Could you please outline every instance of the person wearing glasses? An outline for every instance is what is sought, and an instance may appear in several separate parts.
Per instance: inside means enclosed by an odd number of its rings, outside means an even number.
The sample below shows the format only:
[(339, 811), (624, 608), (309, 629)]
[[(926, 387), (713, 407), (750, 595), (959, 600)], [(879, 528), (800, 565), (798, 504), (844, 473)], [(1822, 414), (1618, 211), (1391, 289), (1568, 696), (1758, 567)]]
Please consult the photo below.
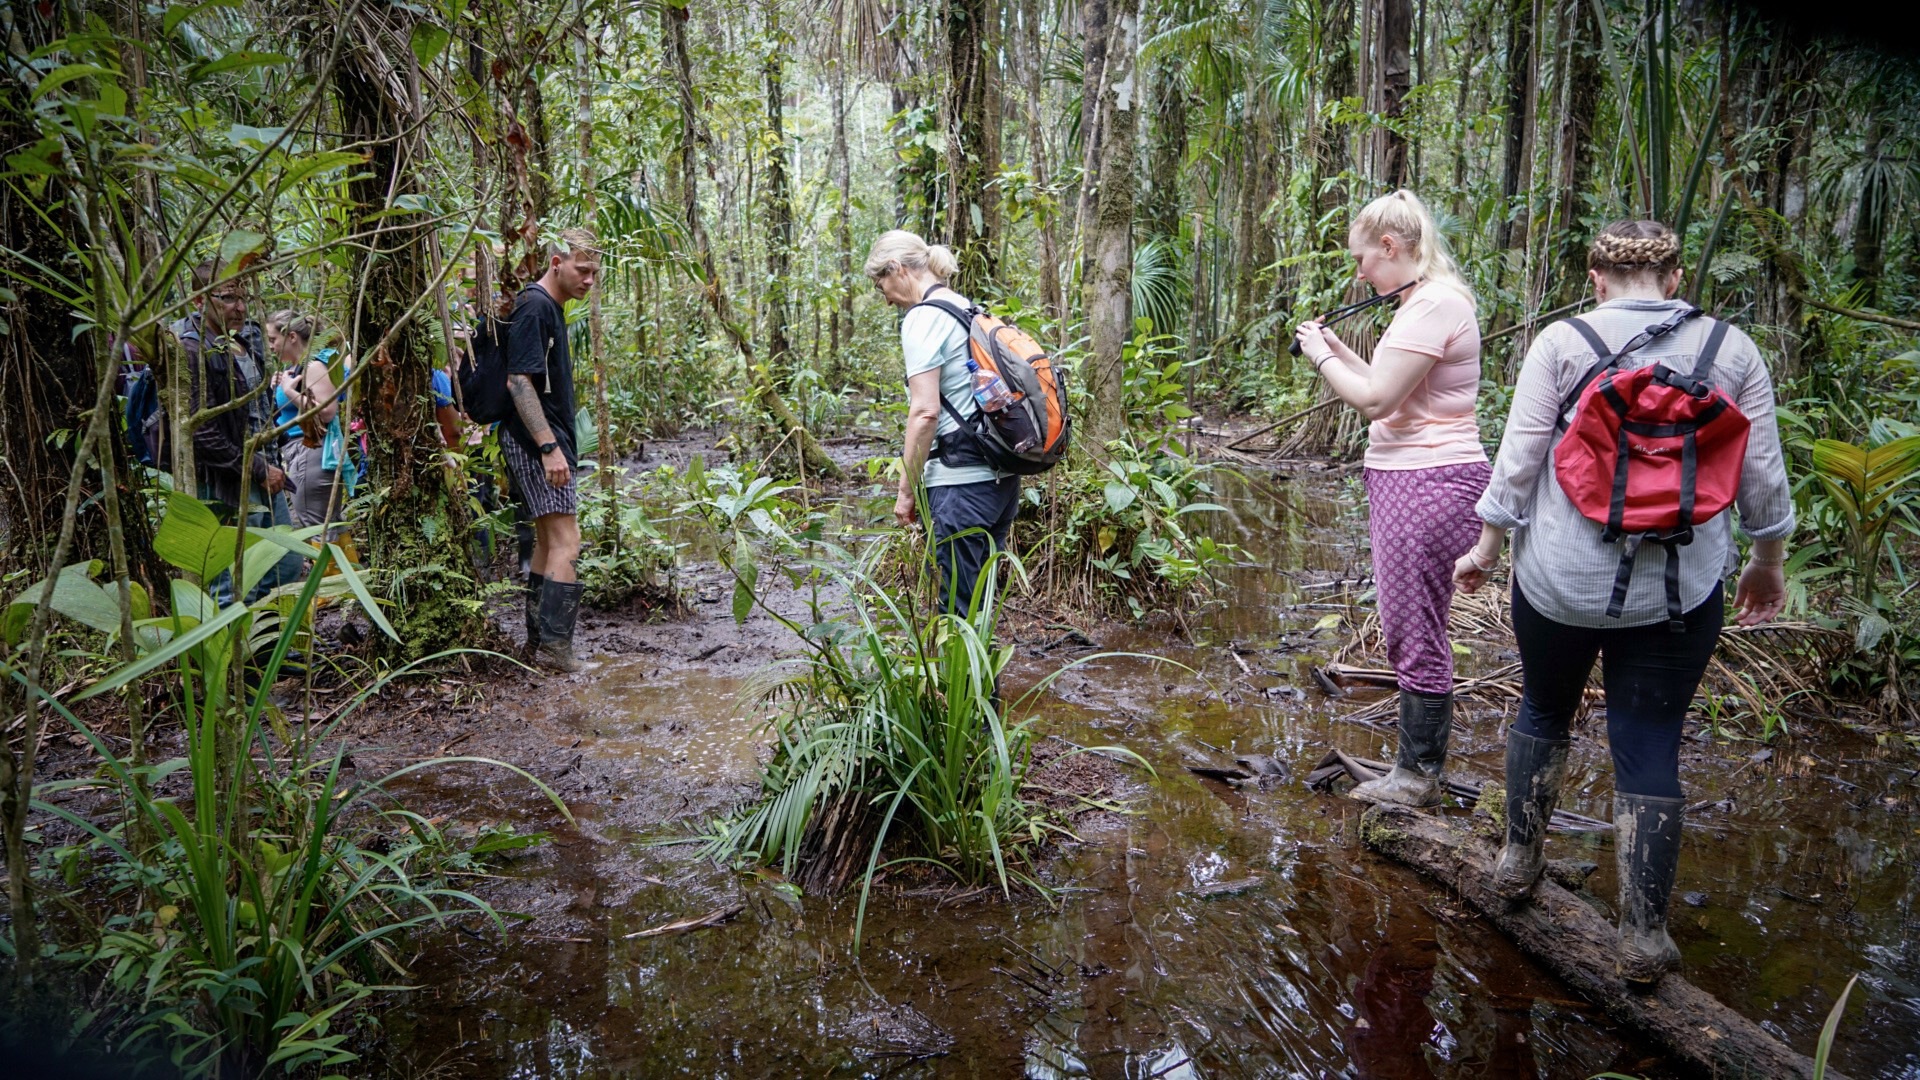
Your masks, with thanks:
[[(248, 317), (253, 282), (246, 276), (221, 277), (222, 268), (216, 260), (206, 260), (192, 269), (195, 309), (170, 327), (181, 346), (187, 363), (190, 413), (221, 406), (255, 392), (267, 372), (262, 328)], [(280, 467), (277, 446), (260, 446), (248, 461), (243, 451), (249, 437), (276, 427), (270, 395), (259, 393), (245, 407), (230, 410), (205, 421), (193, 431), (196, 494), (229, 520), (244, 512), (251, 527), (291, 524), (287, 475)], [(302, 560), (289, 552), (250, 592), (249, 601), (300, 576)], [(222, 605), (232, 600), (231, 572), (225, 571), (209, 585), (209, 594)]]

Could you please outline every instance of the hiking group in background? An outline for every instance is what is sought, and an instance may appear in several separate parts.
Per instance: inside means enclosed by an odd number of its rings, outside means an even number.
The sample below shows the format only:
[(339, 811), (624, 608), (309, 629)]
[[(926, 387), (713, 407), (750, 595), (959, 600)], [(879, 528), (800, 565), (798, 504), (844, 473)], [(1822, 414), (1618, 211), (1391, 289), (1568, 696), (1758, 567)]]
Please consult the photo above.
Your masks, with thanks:
[[(1425, 204), (1402, 189), (1365, 205), (1347, 235), (1356, 278), (1375, 298), (1298, 326), (1294, 343), (1334, 395), (1370, 420), (1365, 466), (1375, 589), (1385, 645), (1400, 688), (1398, 759), (1388, 775), (1358, 786), (1356, 797), (1425, 808), (1441, 803), (1455, 703), (1449, 608), (1455, 589), (1478, 590), (1513, 533), (1512, 616), (1522, 660), (1523, 698), (1507, 737), (1507, 832), (1493, 888), (1522, 902), (1544, 869), (1544, 834), (1564, 779), (1570, 726), (1595, 659), (1601, 660), (1616, 777), (1615, 820), (1621, 886), (1619, 968), (1627, 979), (1650, 983), (1679, 961), (1665, 927), (1684, 819), (1678, 760), (1681, 723), (1722, 630), (1724, 583), (1736, 560), (1730, 507), (1753, 546), (1732, 602), (1743, 625), (1774, 618), (1784, 603), (1784, 544), (1795, 525), (1767, 368), (1748, 335), (1678, 299), (1680, 241), (1657, 221), (1616, 221), (1594, 238), (1588, 258), (1596, 308), (1545, 328), (1526, 355), (1496, 461), (1488, 463), (1475, 413), (1481, 370), (1476, 304)], [(950, 287), (958, 268), (951, 250), (896, 229), (875, 240), (864, 270), (900, 319), (908, 408), (893, 519), (903, 528), (928, 520), (941, 611), (969, 615), (987, 595), (984, 574), (1009, 547), (1024, 475), (1041, 473), (1065, 456), (1070, 433), (1064, 376), (1039, 346)], [(461, 320), (431, 381), (432, 413), (448, 449), (472, 444), (461, 419), (497, 430), (507, 487), (531, 524), (532, 548), (522, 559), (527, 656), (560, 673), (586, 669), (573, 644), (581, 601), (577, 405), (564, 306), (593, 290), (602, 260), (592, 232), (567, 228), (545, 250), (545, 271), (515, 297), (510, 319)], [(193, 408), (229, 406), (193, 431), (196, 488), (206, 501), (251, 523), (340, 529), (355, 469), (340, 415), (353, 358), (315, 347), (316, 320), (289, 307), (253, 323), (251, 281), (197, 266), (195, 311), (172, 325), (188, 364)], [(1384, 300), (1398, 307), (1369, 358), (1346, 345), (1329, 325), (1354, 309)], [(256, 596), (301, 574), (291, 554), (252, 590)], [(491, 498), (491, 476), (473, 490)], [(230, 597), (225, 574), (212, 591)]]

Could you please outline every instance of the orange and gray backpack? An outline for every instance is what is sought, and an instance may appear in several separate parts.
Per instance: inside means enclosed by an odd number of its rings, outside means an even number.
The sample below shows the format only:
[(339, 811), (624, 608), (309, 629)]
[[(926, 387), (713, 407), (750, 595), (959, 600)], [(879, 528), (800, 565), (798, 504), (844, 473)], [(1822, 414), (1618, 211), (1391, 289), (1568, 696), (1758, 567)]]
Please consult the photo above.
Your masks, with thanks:
[(1014, 399), (1007, 407), (988, 413), (975, 404), (970, 416), (963, 416), (942, 393), (941, 407), (959, 425), (960, 437), (937, 439), (933, 456), (949, 467), (984, 463), (1003, 473), (1032, 476), (1047, 471), (1065, 457), (1070, 443), (1071, 421), (1067, 407), (1065, 375), (1053, 365), (1049, 356), (1028, 334), (977, 306), (966, 308), (945, 300), (930, 299), (937, 286), (930, 288), (920, 305), (940, 309), (959, 321), (968, 332), (971, 358), (981, 371), (998, 375)]

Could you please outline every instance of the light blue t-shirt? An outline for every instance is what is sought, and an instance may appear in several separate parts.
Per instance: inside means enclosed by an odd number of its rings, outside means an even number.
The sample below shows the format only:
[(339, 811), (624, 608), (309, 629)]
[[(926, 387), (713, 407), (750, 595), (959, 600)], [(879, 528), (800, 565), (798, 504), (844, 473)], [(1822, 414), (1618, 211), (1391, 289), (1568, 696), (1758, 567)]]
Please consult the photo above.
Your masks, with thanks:
[[(971, 416), (976, 408), (972, 393), (972, 376), (965, 366), (969, 358), (968, 331), (948, 312), (928, 305), (912, 308), (903, 319), (901, 333), (907, 378), (937, 367), (941, 368), (940, 391), (961, 416)], [(924, 473), (925, 486), (934, 487), (996, 481), (1005, 475), (985, 465), (950, 468), (930, 457)], [(941, 409), (935, 430), (944, 442), (967, 438), (947, 410)], [(970, 305), (967, 300), (943, 288), (935, 297), (964, 308)]]

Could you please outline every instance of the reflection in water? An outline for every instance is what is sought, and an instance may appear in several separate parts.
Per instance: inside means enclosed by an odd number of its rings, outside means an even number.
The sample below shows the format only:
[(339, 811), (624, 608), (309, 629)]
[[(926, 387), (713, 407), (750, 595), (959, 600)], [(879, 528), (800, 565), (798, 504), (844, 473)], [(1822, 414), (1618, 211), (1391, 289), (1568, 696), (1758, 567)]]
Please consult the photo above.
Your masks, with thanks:
[[(402, 1076), (447, 1059), (460, 1077), (822, 1076), (953, 1077), (1399, 1077), (1583, 1079), (1608, 1069), (1665, 1078), (1659, 1058), (1625, 1037), (1418, 875), (1369, 855), (1357, 842), (1357, 806), (1298, 787), (1233, 791), (1185, 772), (1181, 747), (1196, 740), (1234, 752), (1267, 752), (1302, 775), (1328, 746), (1376, 752), (1380, 736), (1336, 717), (1348, 705), (1280, 691), (1306, 686), (1303, 665), (1339, 644), (1314, 628), (1329, 590), (1304, 591), (1294, 572), (1358, 582), (1365, 575), (1364, 520), (1343, 490), (1318, 487), (1226, 497), (1247, 561), (1230, 572), (1226, 603), (1190, 621), (1190, 645), (1159, 630), (1099, 627), (1104, 648), (1159, 653), (1202, 671), (1206, 679), (1124, 657), (1091, 662), (1060, 679), (1041, 713), (1041, 730), (1080, 743), (1121, 743), (1145, 755), (1156, 773), (1129, 772), (1135, 814), (1088, 831), (1042, 871), (1062, 892), (1056, 903), (874, 896), (859, 958), (850, 949), (854, 902), (809, 897), (794, 905), (776, 883), (703, 864), (686, 847), (647, 847), (636, 838), (571, 839), (528, 870), (529, 910), (575, 913), (585, 930), (529, 932), (504, 949), (462, 938), (433, 949), (413, 968), (422, 992), (382, 1019)], [(1901, 796), (1865, 748), (1843, 747), (1798, 774), (1690, 775), (1692, 799), (1735, 799), (1689, 831), (1678, 892), (1697, 892), (1701, 906), (1677, 904), (1673, 931), (1698, 982), (1809, 1051), (1834, 997), (1851, 972), (1867, 971), (1836, 1053), (1855, 1078), (1920, 1078), (1920, 976), (1912, 817), (1879, 810), (1880, 795)], [(693, 826), (751, 791), (765, 738), (734, 706), (737, 681), (698, 671), (659, 671), (640, 656), (611, 664), (554, 707), (658, 819)], [(1605, 815), (1611, 791), (1601, 745), (1577, 741), (1568, 809)], [(1498, 777), (1500, 717), (1466, 712), (1462, 772)], [(732, 902), (747, 906), (730, 925), (685, 936), (626, 940), (625, 934)], [(1549, 854), (1599, 861), (1593, 892), (1611, 896), (1611, 853), (1602, 837), (1554, 835)], [(1857, 809), (1814, 773), (1828, 773), (1861, 788)], [(1016, 687), (1060, 662), (1042, 657), (1009, 674)], [(460, 808), (472, 794), (451, 787), (432, 794)], [(1220, 646), (1232, 643), (1255, 674), (1249, 680)]]

